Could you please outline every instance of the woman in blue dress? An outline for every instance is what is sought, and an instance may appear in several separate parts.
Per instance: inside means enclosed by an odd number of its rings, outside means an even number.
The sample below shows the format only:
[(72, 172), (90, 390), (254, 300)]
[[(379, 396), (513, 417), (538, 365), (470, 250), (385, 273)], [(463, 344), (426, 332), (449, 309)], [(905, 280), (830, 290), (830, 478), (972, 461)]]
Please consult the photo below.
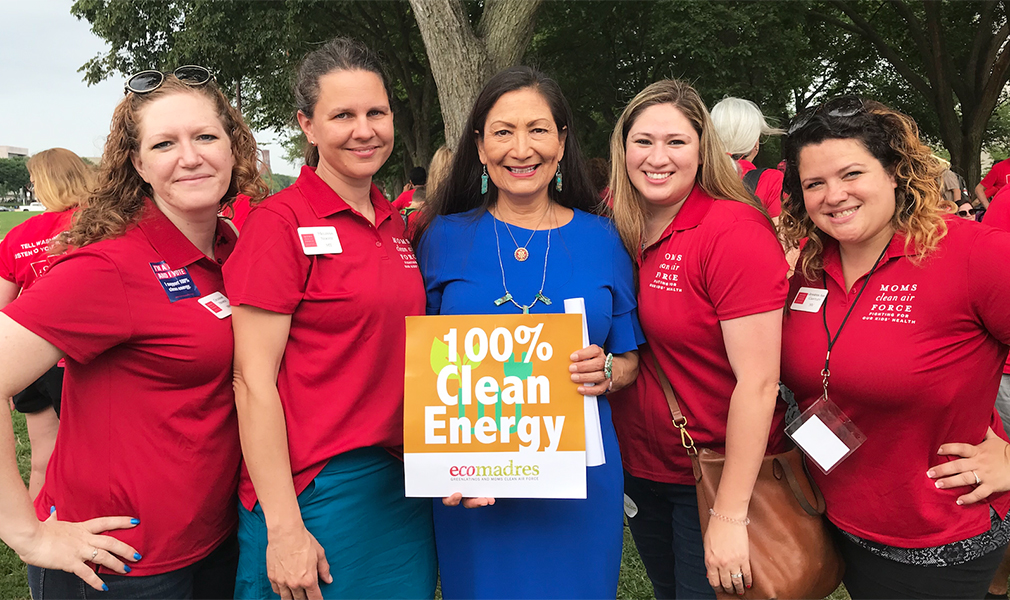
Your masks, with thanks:
[(616, 594), (621, 557), (623, 489), (621, 460), (606, 393), (633, 383), (638, 371), (637, 347), (643, 340), (637, 316), (632, 263), (610, 221), (596, 214), (600, 202), (591, 185), (573, 129), (571, 109), (555, 82), (533, 69), (518, 66), (495, 75), (480, 93), (468, 119), (446, 183), (426, 203), (418, 233), (418, 256), (427, 291), (427, 314), (564, 313), (564, 299), (584, 298), (590, 345), (572, 355), (572, 380), (581, 394), (598, 398), (603, 457), (587, 453), (587, 498), (583, 500), (461, 498), (459, 493), (433, 504), (442, 593), (445, 598), (613, 598)]

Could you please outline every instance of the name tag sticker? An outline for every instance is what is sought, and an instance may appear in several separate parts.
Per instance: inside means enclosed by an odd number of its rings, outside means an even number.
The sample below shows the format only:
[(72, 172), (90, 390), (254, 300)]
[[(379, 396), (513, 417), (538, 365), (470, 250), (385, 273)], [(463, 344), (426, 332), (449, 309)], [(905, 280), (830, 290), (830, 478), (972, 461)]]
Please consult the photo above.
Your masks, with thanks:
[(197, 301), (218, 318), (223, 319), (231, 315), (232, 312), (228, 298), (219, 292), (215, 292), (200, 299)]
[(298, 238), (304, 253), (309, 256), (327, 254), (338, 254), (342, 252), (342, 248), (335, 227), (331, 226), (326, 226), (322, 227), (299, 227), (297, 230)]
[(182, 299), (195, 298), (199, 298), (201, 294), (190, 276), (186, 267), (172, 270), (166, 262), (162, 261), (157, 263), (149, 263), (155, 275), (165, 291), (169, 300), (173, 303)]
[(819, 311), (828, 293), (827, 289), (821, 289), (805, 287), (801, 287), (797, 293), (790, 307), (793, 310), (815, 313)]

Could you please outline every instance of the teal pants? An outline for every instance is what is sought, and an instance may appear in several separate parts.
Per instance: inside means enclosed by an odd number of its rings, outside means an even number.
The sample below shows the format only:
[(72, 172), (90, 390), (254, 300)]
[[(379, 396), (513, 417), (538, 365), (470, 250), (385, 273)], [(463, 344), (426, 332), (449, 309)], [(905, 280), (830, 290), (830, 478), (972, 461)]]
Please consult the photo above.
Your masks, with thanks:
[[(333, 583), (320, 585), (323, 596), (328, 599), (345, 598), (434, 598), (437, 569), (430, 499), (404, 497), (403, 464), (380, 448), (363, 448), (334, 457), (297, 499), (305, 526), (323, 547), (330, 566)], [(239, 561), (235, 593), (235, 599), (254, 599), (277, 598), (267, 577), (266, 562), (267, 532), (262, 509), (258, 502), (250, 512), (240, 505), (239, 546)]]

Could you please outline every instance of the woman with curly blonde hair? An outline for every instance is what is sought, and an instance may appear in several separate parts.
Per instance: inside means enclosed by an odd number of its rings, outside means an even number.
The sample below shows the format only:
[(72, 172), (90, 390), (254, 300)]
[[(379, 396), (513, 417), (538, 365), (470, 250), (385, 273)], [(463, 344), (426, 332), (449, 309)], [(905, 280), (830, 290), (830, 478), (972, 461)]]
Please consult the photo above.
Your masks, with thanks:
[[(34, 598), (85, 598), (84, 581), (112, 598), (231, 598), (237, 561), (235, 500), (241, 456), (232, 384), (232, 332), (221, 270), (237, 239), (233, 229), (216, 215), (239, 191), (255, 198), (264, 196), (253, 136), (203, 67), (187, 66), (168, 74), (146, 70), (128, 79), (125, 97), (115, 109), (96, 188), (62, 242), (71, 249), (53, 263), (47, 274), (2, 311), (0, 331), (6, 366), (0, 373), (0, 394), (18, 391), (63, 357), (66, 363), (61, 425), (46, 479), (31, 515), (28, 496), (6, 480), (16, 475), (13, 454), (3, 456), (0, 534), (29, 564), (29, 582)], [(1, 427), (0, 447), (9, 448), (9, 428)]]
[[(751, 494), (764, 453), (784, 451), (784, 406), (777, 406), (781, 312), (785, 301), (787, 264), (767, 213), (745, 189), (730, 157), (726, 155), (699, 94), (683, 81), (667, 80), (650, 85), (630, 102), (617, 123), (611, 141), (613, 209), (615, 223), (628, 251), (638, 258), (639, 315), (648, 344), (642, 347), (641, 373), (634, 385), (619, 393), (612, 405), (624, 466), (625, 493), (630, 500), (629, 525), (658, 598), (714, 598), (714, 591), (741, 594), (752, 584), (746, 523)], [(669, 379), (696, 445), (726, 454), (726, 467), (706, 533), (702, 536), (691, 460), (682, 445), (660, 380)]]
[(848, 95), (798, 115), (791, 124), (786, 142), (785, 202), (782, 223), (785, 243), (802, 247), (797, 271), (791, 279), (782, 339), (782, 380), (795, 394), (801, 408), (819, 414), (833, 403), (865, 435), (866, 441), (825, 476), (822, 470), (810, 469), (827, 501), (827, 516), (837, 528), (846, 566), (845, 583), (852, 598), (982, 598), (1010, 538), (1010, 524), (1005, 520), (1010, 506), (1010, 465), (1003, 428), (994, 425), (994, 403), (1010, 336), (1010, 313), (1005, 309), (1010, 290), (1010, 234), (949, 215), (937, 182), (942, 168), (919, 138), (917, 126), (910, 118), (881, 104)]

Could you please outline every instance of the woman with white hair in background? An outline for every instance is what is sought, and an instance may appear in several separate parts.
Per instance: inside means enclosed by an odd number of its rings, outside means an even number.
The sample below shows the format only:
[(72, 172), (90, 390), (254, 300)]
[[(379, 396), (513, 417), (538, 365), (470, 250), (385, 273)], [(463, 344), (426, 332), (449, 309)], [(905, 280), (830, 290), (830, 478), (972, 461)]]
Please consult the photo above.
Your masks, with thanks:
[(726, 152), (736, 161), (737, 167), (746, 188), (758, 198), (776, 224), (781, 211), (781, 198), (783, 174), (776, 169), (757, 169), (753, 162), (759, 151), (761, 136), (782, 135), (782, 130), (771, 127), (767, 122), (759, 107), (755, 103), (748, 100), (732, 97), (726, 97), (711, 109), (712, 122)]

